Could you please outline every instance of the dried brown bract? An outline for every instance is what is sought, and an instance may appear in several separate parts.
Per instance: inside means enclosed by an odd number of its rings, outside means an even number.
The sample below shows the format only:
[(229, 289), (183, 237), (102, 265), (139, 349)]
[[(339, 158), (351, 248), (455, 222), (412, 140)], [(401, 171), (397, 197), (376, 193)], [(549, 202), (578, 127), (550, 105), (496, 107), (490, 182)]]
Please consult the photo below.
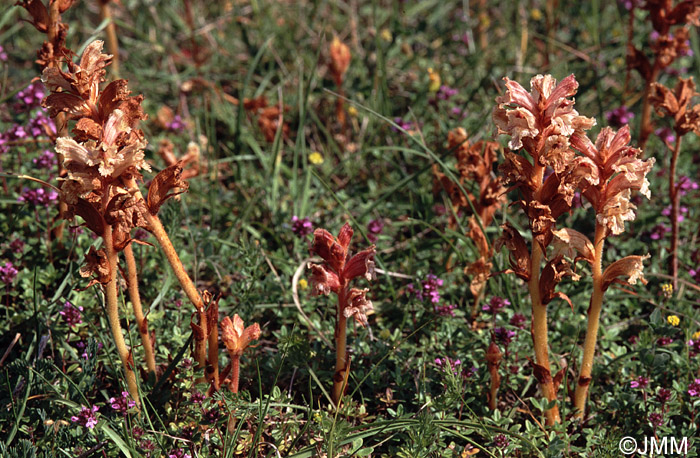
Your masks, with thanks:
[(692, 98), (700, 95), (696, 92), (696, 88), (693, 78), (691, 77), (686, 79), (679, 78), (677, 83), (673, 91), (658, 83), (653, 84), (650, 100), (658, 115), (662, 117), (667, 116), (674, 118), (674, 129), (679, 137), (689, 132), (693, 132), (700, 136), (700, 104), (690, 105)]

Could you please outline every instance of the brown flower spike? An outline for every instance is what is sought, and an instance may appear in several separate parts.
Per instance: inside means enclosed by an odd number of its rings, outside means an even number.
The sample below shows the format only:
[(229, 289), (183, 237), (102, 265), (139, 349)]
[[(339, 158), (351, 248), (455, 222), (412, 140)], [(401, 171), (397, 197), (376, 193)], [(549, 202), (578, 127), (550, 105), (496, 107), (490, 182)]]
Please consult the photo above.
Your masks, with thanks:
[(332, 396), (333, 402), (337, 404), (340, 399), (349, 374), (349, 361), (346, 354), (346, 322), (348, 318), (353, 317), (357, 323), (363, 326), (367, 326), (367, 315), (373, 311), (372, 303), (366, 297), (368, 289), (349, 288), (349, 282), (362, 276), (368, 280), (374, 279), (374, 261), (375, 249), (373, 245), (351, 257), (348, 252), (353, 233), (351, 226), (347, 222), (339, 232), (337, 238), (324, 229), (316, 229), (310, 250), (313, 254), (319, 255), (324, 261), (323, 265), (309, 263), (308, 267), (311, 271), (311, 281), (315, 295), (327, 295), (332, 292), (337, 295), (336, 322), (335, 336), (336, 346), (336, 363)]

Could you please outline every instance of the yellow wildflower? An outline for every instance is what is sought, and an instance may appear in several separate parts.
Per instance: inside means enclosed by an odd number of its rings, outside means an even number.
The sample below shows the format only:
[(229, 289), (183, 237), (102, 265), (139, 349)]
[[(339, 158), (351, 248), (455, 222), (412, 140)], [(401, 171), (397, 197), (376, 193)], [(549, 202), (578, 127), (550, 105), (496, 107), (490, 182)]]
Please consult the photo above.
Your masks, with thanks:
[(678, 316), (674, 315), (671, 315), (667, 317), (667, 322), (673, 326), (677, 326), (680, 324), (680, 320)]
[(700, 331), (697, 331), (692, 335), (693, 339), (700, 339)]
[(308, 283), (306, 279), (300, 279), (298, 283), (299, 288), (303, 290), (304, 290), (308, 287)]
[(321, 165), (324, 161), (324, 159), (322, 155), (318, 152), (314, 151), (309, 156), (309, 160), (312, 164), (317, 165)]
[(666, 283), (661, 285), (661, 287), (664, 297), (669, 298), (672, 296), (673, 290), (673, 285), (670, 283)]
[(387, 28), (381, 29), (380, 36), (383, 40), (387, 42), (391, 42), (393, 37), (391, 31)]
[(347, 110), (348, 114), (352, 117), (357, 117), (358, 113), (358, 111), (354, 106), (350, 106)]
[(542, 12), (538, 9), (536, 8), (532, 10), (530, 15), (533, 20), (538, 21), (542, 19)]
[(428, 88), (430, 92), (437, 92), (441, 85), (441, 79), (439, 73), (435, 72), (432, 68), (428, 68), (429, 79), (430, 83), (429, 84), (429, 88)]

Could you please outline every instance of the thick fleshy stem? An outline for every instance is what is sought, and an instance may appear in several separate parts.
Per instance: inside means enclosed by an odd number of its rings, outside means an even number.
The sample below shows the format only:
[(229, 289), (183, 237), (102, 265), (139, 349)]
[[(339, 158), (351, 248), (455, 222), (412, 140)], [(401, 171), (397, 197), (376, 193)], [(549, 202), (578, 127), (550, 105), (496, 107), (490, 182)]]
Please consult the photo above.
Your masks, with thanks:
[(123, 251), (127, 266), (127, 275), (128, 291), (142, 343), (144, 350), (147, 368), (150, 373), (156, 374), (156, 366), (153, 345), (148, 329), (148, 322), (143, 312), (138, 285), (138, 272), (132, 246), (132, 244), (128, 244)]
[[(208, 379), (217, 392), (220, 388), (220, 383), (218, 353), (219, 348), (218, 347), (218, 327), (215, 320), (212, 326), (208, 326), (208, 361), (209, 365), (207, 368), (207, 375)], [(216, 306), (216, 315), (218, 315), (218, 305)], [(209, 307), (214, 307), (214, 304), (210, 304)], [(218, 316), (217, 317), (216, 316), (218, 322)]]
[(126, 345), (120, 323), (118, 304), (117, 279), (117, 271), (118, 255), (113, 246), (112, 237), (112, 229), (110, 225), (106, 225), (105, 231), (103, 235), (103, 241), (110, 268), (111, 277), (105, 288), (106, 307), (108, 319), (114, 342), (124, 369), (127, 384), (127, 388), (132, 398), (136, 403), (140, 408), (140, 401), (135, 373), (133, 369), (133, 362), (130, 351)]
[(343, 393), (343, 390), (346, 384), (347, 374), (347, 345), (346, 341), (347, 323), (347, 319), (343, 312), (346, 305), (346, 282), (342, 281), (339, 289), (336, 327), (335, 332), (336, 356), (335, 372), (333, 378), (332, 401), (338, 406)]
[(582, 419), (585, 412), (585, 407), (590, 385), (593, 363), (595, 352), (603, 299), (604, 295), (603, 284), (602, 258), (606, 232), (606, 227), (597, 222), (594, 243), (594, 258), (592, 266), (593, 288), (593, 292), (588, 313), (588, 320), (583, 352), (583, 356), (574, 397), (575, 413), (577, 418)]
[[(199, 322), (200, 335), (195, 335), (195, 345), (194, 356), (197, 363), (197, 369), (202, 370), (206, 372), (207, 354), (206, 343), (207, 345), (208, 325), (204, 302), (191, 279), (185, 270), (183, 265), (168, 235), (158, 217), (146, 211), (144, 215), (146, 219), (150, 230), (153, 234), (160, 245), (175, 275), (188, 298), (195, 307)], [(127, 187), (132, 190), (137, 198), (145, 201), (134, 179), (130, 178), (126, 183)], [(206, 382), (206, 377), (201, 377), (196, 380), (196, 384)]]
[[(546, 305), (542, 304), (539, 286), (540, 279), (541, 263), (543, 256), (542, 250), (533, 233), (530, 261), (531, 271), (528, 287), (531, 299), (532, 313), (531, 335), (532, 335), (536, 363), (542, 370), (536, 370), (542, 393), (549, 402), (556, 401), (557, 397), (551, 373), (549, 358), (547, 312)], [(546, 422), (548, 426), (561, 421), (558, 405), (554, 406), (546, 411)], [(545, 168), (536, 164), (534, 168), (534, 181), (542, 186)], [(539, 155), (534, 155), (535, 159)], [(539, 194), (539, 189), (535, 194)]]
[[(540, 265), (542, 258), (542, 252), (538, 243), (533, 241), (531, 257), (531, 276), (528, 284), (532, 305), (532, 322), (531, 331), (535, 353), (536, 364), (544, 370), (544, 374), (541, 374), (540, 386), (543, 394), (549, 402), (556, 401), (557, 398), (552, 377), (549, 359), (548, 342), (548, 334), (547, 311), (546, 306), (542, 304), (539, 289)], [(546, 421), (547, 425), (552, 425), (561, 421), (558, 405), (555, 405), (546, 411)]]
[[(232, 393), (238, 393), (239, 383), (239, 377), (240, 355), (231, 355), (231, 361), (230, 365), (231, 369), (231, 374), (230, 379), (229, 388)], [(234, 412), (231, 412), (227, 424), (227, 431), (232, 435), (235, 431), (237, 422), (235, 417)]]
[(670, 267), (674, 292), (678, 289), (678, 256), (677, 252), (678, 248), (679, 231), (680, 194), (676, 182), (676, 177), (677, 163), (680, 151), (682, 138), (680, 134), (676, 131), (676, 140), (671, 159), (669, 178), (669, 195), (671, 202), (671, 230)]

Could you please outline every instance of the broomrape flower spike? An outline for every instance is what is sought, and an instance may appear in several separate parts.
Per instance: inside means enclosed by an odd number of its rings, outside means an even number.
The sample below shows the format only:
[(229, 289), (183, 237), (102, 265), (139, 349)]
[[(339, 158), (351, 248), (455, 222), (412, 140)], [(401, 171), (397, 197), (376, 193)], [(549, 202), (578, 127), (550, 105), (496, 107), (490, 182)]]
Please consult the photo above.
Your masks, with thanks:
[(595, 351), (598, 329), (604, 294), (611, 284), (633, 285), (638, 280), (646, 283), (642, 273), (643, 261), (650, 256), (629, 256), (614, 262), (603, 270), (602, 262), (605, 240), (608, 236), (621, 234), (625, 229), (625, 222), (634, 220), (636, 207), (630, 200), (632, 191), (637, 191), (650, 198), (649, 183), (646, 176), (654, 164), (654, 159), (640, 160), (641, 150), (628, 146), (631, 138), (628, 126), (623, 126), (618, 132), (606, 127), (601, 130), (594, 145), (584, 134), (577, 133), (572, 136), (572, 145), (583, 154), (573, 173), (590, 177), (582, 182), (582, 194), (591, 203), (596, 215), (595, 239), (591, 244), (586, 236), (568, 228), (565, 234), (561, 231), (555, 234), (558, 239), (556, 247), (568, 242), (570, 251), (574, 251), (577, 259), (583, 259), (592, 265), (593, 291), (588, 312), (588, 322), (582, 362), (574, 400), (578, 418), (583, 418)]
[[(563, 372), (552, 378), (549, 359), (546, 303), (558, 297), (570, 303), (568, 296), (554, 290), (564, 276), (577, 277), (561, 254), (546, 259), (547, 247), (552, 241), (557, 218), (571, 209), (576, 187), (587, 176), (573, 173), (577, 158), (570, 142), (573, 135), (590, 129), (596, 123), (595, 119), (580, 116), (573, 106), (578, 84), (573, 74), (558, 83), (551, 75), (537, 75), (531, 79), (531, 91), (527, 92), (519, 83), (506, 78), (506, 93), (496, 99), (497, 104), (492, 114), (498, 133), (510, 136), (509, 147), (511, 151), (505, 153), (506, 160), (500, 167), (504, 180), (521, 193), (522, 199), (517, 202), (527, 215), (533, 241), (530, 250), (521, 234), (508, 225), (503, 225), (503, 234), (495, 244), (495, 251), (505, 244), (510, 253), (511, 272), (528, 283), (532, 306), (532, 335), (535, 351), (534, 371), (544, 395), (551, 402), (557, 399), (557, 388)], [(560, 421), (559, 409), (556, 405), (546, 412), (547, 423), (551, 425)], [(523, 149), (532, 160), (516, 152)], [(542, 271), (541, 265), (543, 258), (548, 261)], [(554, 172), (545, 177), (547, 167)]]
[(231, 361), (231, 376), (229, 385), (229, 389), (234, 393), (238, 393), (239, 377), (239, 370), (240, 358), (244, 351), (250, 346), (251, 342), (260, 338), (261, 330), (258, 323), (245, 327), (243, 321), (238, 314), (235, 314), (232, 321), (229, 317), (224, 317), (221, 323), (221, 338), (228, 351)]
[(337, 238), (324, 229), (315, 229), (310, 251), (314, 254), (318, 255), (324, 260), (324, 264), (315, 264), (309, 263), (307, 267), (311, 270), (311, 280), (314, 295), (329, 295), (332, 291), (338, 298), (336, 313), (336, 327), (335, 331), (336, 351), (336, 362), (332, 395), (333, 402), (337, 405), (341, 397), (349, 375), (349, 360), (346, 354), (346, 320), (352, 316), (360, 326), (368, 326), (367, 315), (373, 311), (373, 304), (367, 298), (368, 289), (350, 288), (349, 284), (354, 278), (363, 277), (371, 281), (374, 277), (374, 263), (375, 249), (374, 245), (350, 257), (349, 246), (354, 232), (347, 222), (340, 231)]

